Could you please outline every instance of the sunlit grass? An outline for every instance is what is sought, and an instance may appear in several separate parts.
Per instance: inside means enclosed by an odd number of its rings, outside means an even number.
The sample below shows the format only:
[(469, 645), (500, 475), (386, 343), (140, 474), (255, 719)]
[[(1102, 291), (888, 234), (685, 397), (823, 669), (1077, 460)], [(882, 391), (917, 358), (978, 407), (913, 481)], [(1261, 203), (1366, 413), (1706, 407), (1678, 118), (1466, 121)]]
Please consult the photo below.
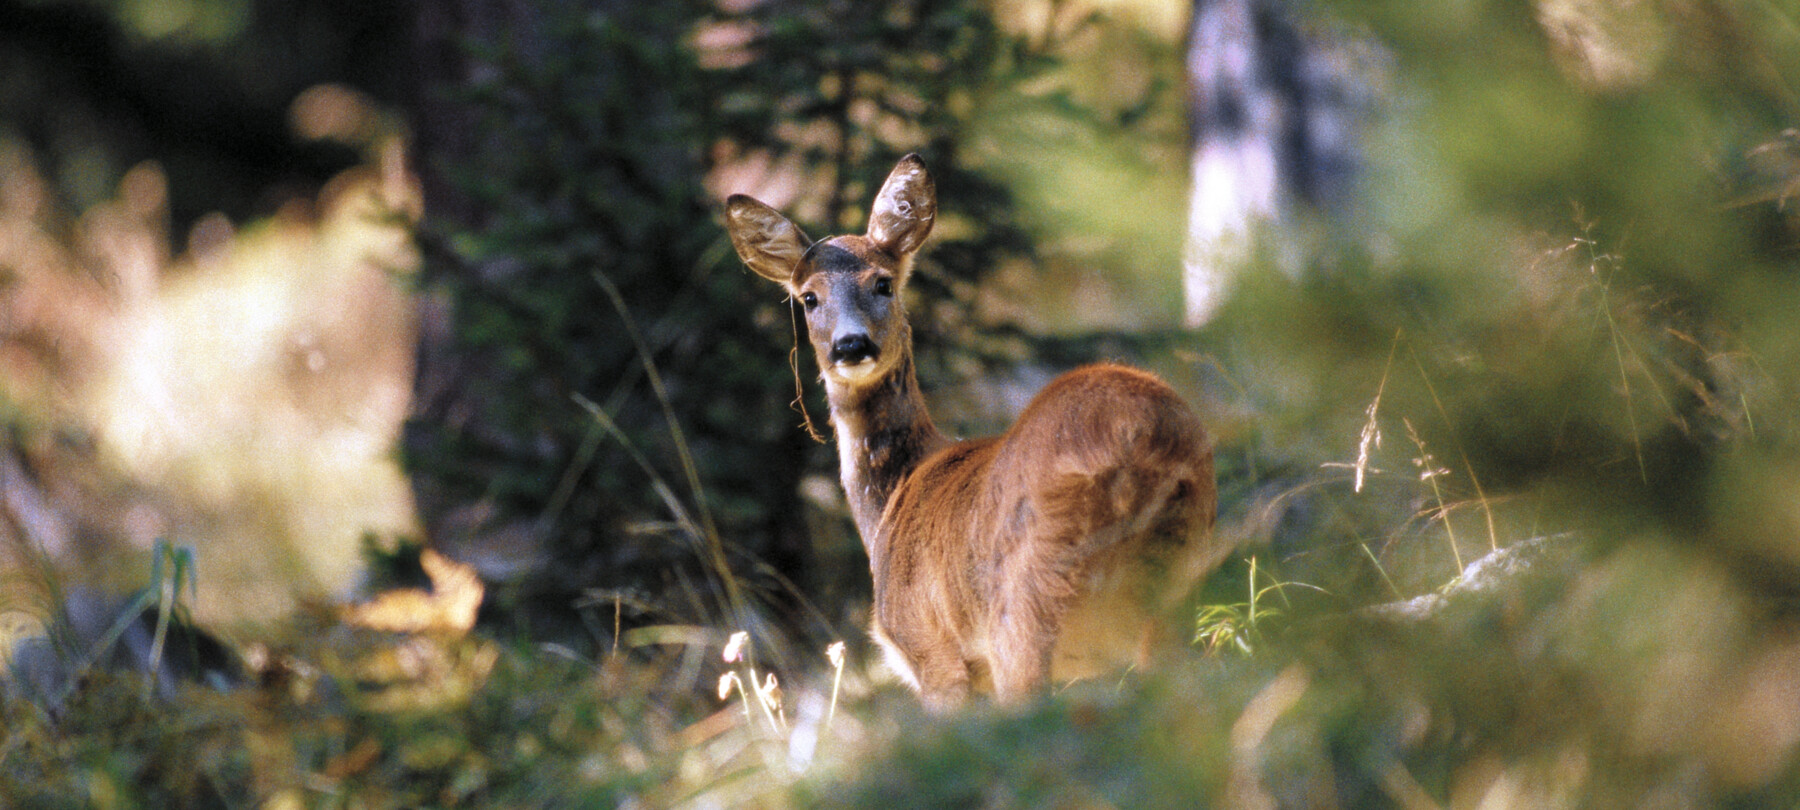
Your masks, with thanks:
[[(1279, 623), (1292, 609), (1292, 603), (1287, 599), (1286, 588), (1293, 587), (1322, 590), (1303, 583), (1268, 581), (1266, 574), (1259, 578), (1257, 558), (1252, 556), (1248, 558), (1248, 591), (1246, 601), (1233, 603), (1212, 603), (1201, 606), (1196, 612), (1194, 642), (1210, 654), (1232, 649), (1250, 656), (1264, 645), (1265, 639), (1274, 635), (1268, 628)], [(1271, 593), (1281, 598), (1282, 606), (1270, 605)]]

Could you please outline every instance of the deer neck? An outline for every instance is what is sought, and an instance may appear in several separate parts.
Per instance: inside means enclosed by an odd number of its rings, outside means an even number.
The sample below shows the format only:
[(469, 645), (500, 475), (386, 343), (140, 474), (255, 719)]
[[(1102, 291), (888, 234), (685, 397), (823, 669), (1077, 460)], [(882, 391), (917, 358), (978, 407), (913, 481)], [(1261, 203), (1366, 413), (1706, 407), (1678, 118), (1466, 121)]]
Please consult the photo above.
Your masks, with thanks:
[(885, 378), (855, 388), (827, 381), (827, 393), (840, 457), (841, 479), (854, 519), (866, 547), (876, 542), (876, 529), (890, 496), (903, 480), (929, 454), (949, 443), (930, 419), (917, 379), (909, 345), (900, 361)]

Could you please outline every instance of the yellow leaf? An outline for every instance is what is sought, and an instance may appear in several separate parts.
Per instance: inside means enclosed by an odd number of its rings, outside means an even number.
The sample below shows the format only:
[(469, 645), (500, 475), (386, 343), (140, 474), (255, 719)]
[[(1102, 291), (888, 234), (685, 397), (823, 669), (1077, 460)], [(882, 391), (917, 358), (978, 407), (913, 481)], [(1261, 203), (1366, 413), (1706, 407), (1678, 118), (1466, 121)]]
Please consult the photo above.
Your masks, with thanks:
[(421, 565), (433, 585), (429, 591), (413, 588), (390, 590), (365, 603), (344, 610), (344, 622), (383, 631), (405, 633), (440, 632), (462, 635), (472, 628), (485, 591), (472, 567), (451, 560), (427, 548), (421, 555)]

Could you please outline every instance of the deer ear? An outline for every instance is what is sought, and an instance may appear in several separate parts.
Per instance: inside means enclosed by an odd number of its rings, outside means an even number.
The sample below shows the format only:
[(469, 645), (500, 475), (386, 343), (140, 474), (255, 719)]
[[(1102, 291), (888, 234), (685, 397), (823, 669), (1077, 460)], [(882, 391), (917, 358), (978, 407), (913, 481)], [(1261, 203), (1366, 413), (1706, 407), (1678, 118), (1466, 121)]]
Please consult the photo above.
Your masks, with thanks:
[(738, 194), (728, 198), (726, 209), (728, 231), (737, 253), (748, 267), (764, 278), (786, 285), (791, 282), (798, 262), (812, 242), (798, 227), (774, 209), (746, 195)]
[(898, 163), (884, 183), (873, 205), (867, 235), (877, 246), (898, 257), (908, 256), (918, 249), (930, 232), (935, 221), (936, 207), (935, 186), (922, 160), (915, 154), (909, 154)]

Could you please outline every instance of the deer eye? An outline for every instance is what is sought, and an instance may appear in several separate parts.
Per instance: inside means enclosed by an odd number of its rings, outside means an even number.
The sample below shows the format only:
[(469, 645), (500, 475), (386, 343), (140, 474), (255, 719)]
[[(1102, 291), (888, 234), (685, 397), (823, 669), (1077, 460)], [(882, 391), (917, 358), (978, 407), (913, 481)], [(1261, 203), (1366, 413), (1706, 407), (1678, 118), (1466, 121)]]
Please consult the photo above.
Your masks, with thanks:
[(881, 277), (875, 280), (874, 289), (874, 294), (889, 298), (893, 295), (891, 279), (885, 277)]
[(804, 306), (808, 311), (815, 310), (819, 303), (817, 295), (811, 292), (802, 293), (801, 299)]

